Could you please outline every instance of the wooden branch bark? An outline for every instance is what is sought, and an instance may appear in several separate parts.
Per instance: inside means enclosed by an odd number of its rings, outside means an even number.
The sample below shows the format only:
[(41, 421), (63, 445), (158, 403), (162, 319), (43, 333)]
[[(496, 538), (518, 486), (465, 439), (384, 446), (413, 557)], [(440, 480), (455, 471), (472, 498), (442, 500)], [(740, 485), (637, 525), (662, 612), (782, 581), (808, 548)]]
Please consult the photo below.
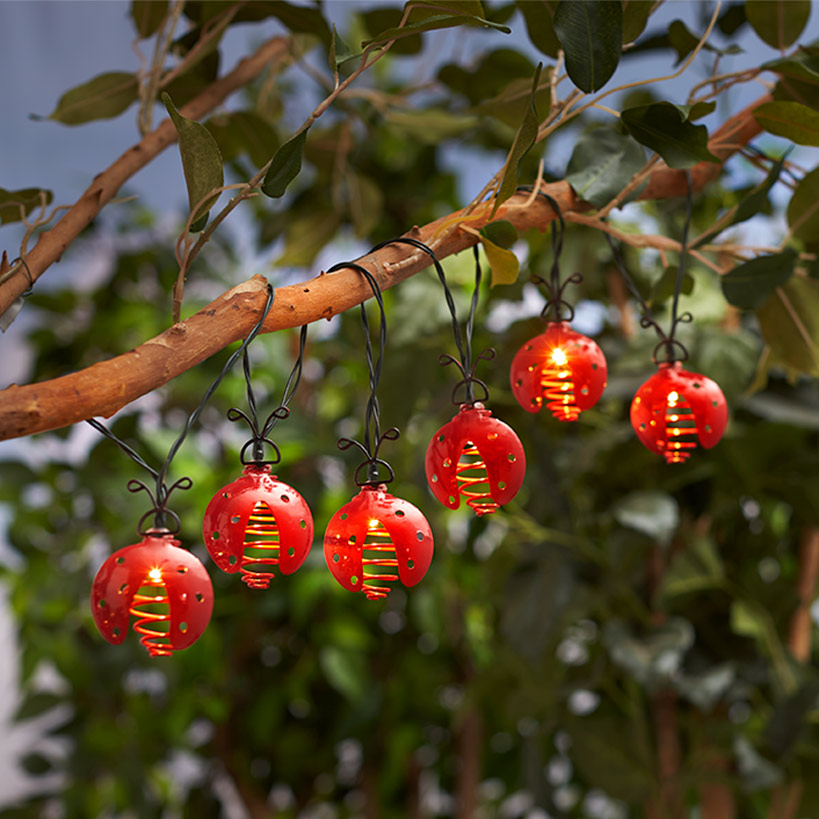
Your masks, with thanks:
[[(117, 193), (125, 182), (177, 139), (177, 133), (170, 119), (165, 119), (158, 127), (129, 149), (105, 170), (96, 176), (86, 191), (50, 230), (43, 232), (25, 259), (34, 282), (49, 268)], [(281, 59), (288, 53), (289, 39), (285, 37), (274, 37), (266, 42), (252, 55), (240, 61), (232, 71), (215, 82), (181, 109), (182, 114), (191, 119), (198, 120), (222, 103), (230, 94), (246, 85), (263, 71), (272, 61)], [(8, 280), (0, 289), (0, 316), (29, 285), (28, 277), (22, 273)]]
[[(223, 294), (198, 313), (129, 352), (71, 374), (37, 384), (10, 387), (0, 392), (0, 440), (56, 429), (95, 416), (108, 417), (132, 401), (157, 388), (249, 333), (266, 301), (266, 281), (256, 276)], [(372, 297), (367, 283), (354, 270), (341, 270), (332, 274), (320, 273), (317, 277), (296, 285), (278, 288), (263, 331), (270, 332), (330, 318)], [(383, 291), (430, 266), (426, 255), (402, 245), (392, 245), (357, 261), (372, 271)], [(727, 121), (713, 136), (708, 147), (724, 160), (761, 131), (751, 113), (756, 106), (769, 99), (767, 95)], [(555, 215), (543, 196), (526, 206), (527, 195), (515, 195), (503, 205), (496, 217), (508, 220), (522, 233), (534, 228), (544, 231)], [(478, 240), (466, 231), (443, 232), (443, 226), (461, 211), (418, 228), (414, 227), (407, 235), (432, 245), (441, 259), (470, 247)], [(653, 172), (641, 199), (657, 199), (681, 196), (686, 192), (685, 173), (660, 166)], [(565, 180), (543, 186), (564, 212), (589, 210), (590, 206), (578, 198)], [(719, 174), (722, 165), (703, 162), (692, 170), (692, 183), (695, 191)], [(43, 237), (38, 244), (51, 244), (51, 256), (61, 242)], [(479, 229), (486, 220), (470, 218), (469, 225)]]

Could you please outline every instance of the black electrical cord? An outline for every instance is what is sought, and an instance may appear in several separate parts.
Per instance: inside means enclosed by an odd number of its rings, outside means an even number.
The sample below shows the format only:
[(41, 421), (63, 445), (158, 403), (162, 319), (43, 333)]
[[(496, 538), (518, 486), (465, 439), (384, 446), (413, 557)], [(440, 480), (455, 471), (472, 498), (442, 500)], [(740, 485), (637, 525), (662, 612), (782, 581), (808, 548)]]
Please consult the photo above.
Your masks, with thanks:
[[(179, 517), (166, 507), (170, 495), (176, 488), (187, 489), (193, 484), (190, 478), (182, 478), (168, 487), (165, 479), (174, 458), (191, 429), (225, 376), (259, 333), (274, 301), (274, 290), (268, 282), (266, 304), (258, 321), (240, 347), (228, 359), (218, 376), (207, 390), (201, 402), (191, 414), (178, 438), (174, 441), (164, 462), (159, 470), (155, 470), (132, 448), (107, 428), (94, 418), (85, 419), (93, 428), (111, 440), (140, 466), (148, 471), (155, 482), (155, 492), (140, 480), (132, 479), (128, 484), (128, 489), (133, 492), (146, 491), (153, 502), (153, 508), (140, 519), (138, 530), (141, 535), (157, 533), (178, 532), (180, 525)], [(143, 531), (142, 524), (149, 515), (155, 516), (153, 530)], [(176, 528), (169, 531), (166, 526), (168, 515), (174, 521)]]
[(614, 261), (628, 288), (639, 304), (642, 312), (640, 323), (642, 327), (654, 329), (660, 339), (651, 356), (656, 363), (658, 352), (662, 349), (667, 363), (688, 360), (688, 350), (675, 336), (679, 324), (692, 322), (693, 318), (690, 312), (679, 313), (679, 300), (684, 279), (688, 255), (688, 238), (692, 216), (692, 189), (690, 173), (686, 170), (685, 174), (687, 185), (686, 219), (684, 224), (672, 303), (670, 328), (667, 334), (655, 318), (650, 308), (644, 300), (627, 270), (622, 254), (609, 233), (605, 234), (611, 249)]

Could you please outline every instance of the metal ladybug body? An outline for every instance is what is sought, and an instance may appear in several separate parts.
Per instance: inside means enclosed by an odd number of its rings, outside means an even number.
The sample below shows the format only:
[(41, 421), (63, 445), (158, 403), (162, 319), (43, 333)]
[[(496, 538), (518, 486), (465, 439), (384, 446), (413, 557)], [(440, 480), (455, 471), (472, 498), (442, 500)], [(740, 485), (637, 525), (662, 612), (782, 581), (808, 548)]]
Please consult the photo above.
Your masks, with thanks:
[(698, 444), (707, 449), (716, 445), (722, 437), (728, 418), (727, 404), (718, 384), (705, 376), (683, 369), (680, 361), (659, 363), (658, 371), (639, 388), (632, 401), (630, 415), (632, 425), (641, 443), (649, 449), (665, 456), (667, 463), (679, 463), (687, 460)]
[(553, 321), (548, 323), (545, 332), (533, 338), (521, 347), (514, 358), (510, 370), (511, 386), (515, 397), (522, 408), (532, 413), (539, 412), (545, 403), (556, 419), (563, 421), (576, 421), (581, 412), (594, 406), (602, 395), (607, 383), (607, 364), (603, 352), (593, 340), (571, 329), (567, 321)]
[(513, 429), (492, 414), (481, 402), (463, 404), (456, 416), (433, 436), (427, 449), (425, 460), (425, 470), (428, 483), (435, 497), (444, 505), (451, 509), (458, 509), (462, 496), (478, 517), (496, 512), (500, 506), (512, 500), (521, 487), (525, 476), (526, 462), (522, 444)]
[(175, 651), (189, 647), (202, 635), (210, 619), (213, 606), (213, 589), (205, 567), (192, 553), (182, 548), (171, 532), (152, 530), (145, 534), (141, 542), (119, 549), (104, 562), (94, 579), (91, 595), (92, 611), (97, 627), (105, 639), (112, 644), (121, 644), (125, 638), (131, 616), (136, 618), (132, 628), (141, 635), (141, 642), (151, 656), (170, 656)]
[(324, 540), (325, 557), (331, 573), (344, 588), (353, 592), (364, 592), (368, 600), (379, 600), (386, 597), (392, 587), (383, 584), (399, 581), (405, 586), (414, 586), (424, 577), (431, 563), (433, 552), (433, 538), (430, 526), (421, 511), (412, 504), (389, 493), (384, 483), (376, 485), (364, 484), (356, 496), (337, 511), (328, 524)]
[(243, 581), (251, 588), (259, 589), (268, 588), (276, 567), (284, 574), (292, 574), (303, 564), (312, 546), (314, 526), (309, 506), (297, 491), (271, 474), (270, 464), (250, 464), (246, 466), (241, 477), (215, 494), (205, 512), (203, 523), (203, 538), (209, 553), (219, 568), (228, 573), (241, 572)]

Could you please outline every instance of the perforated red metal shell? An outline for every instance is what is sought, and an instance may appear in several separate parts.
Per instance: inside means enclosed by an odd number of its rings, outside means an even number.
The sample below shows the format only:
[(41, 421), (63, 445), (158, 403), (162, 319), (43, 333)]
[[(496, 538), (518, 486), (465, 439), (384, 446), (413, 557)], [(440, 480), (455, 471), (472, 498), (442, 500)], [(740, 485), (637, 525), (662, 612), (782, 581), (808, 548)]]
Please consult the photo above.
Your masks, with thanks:
[(545, 332), (533, 338), (521, 347), (514, 358), (510, 370), (510, 383), (516, 399), (523, 409), (533, 413), (539, 412), (545, 402), (557, 419), (574, 422), (582, 411), (594, 407), (604, 391), (607, 379), (607, 364), (603, 352), (593, 340), (571, 329), (568, 322), (549, 322)]
[[(93, 582), (91, 596), (92, 612), (98, 629), (108, 642), (119, 645), (124, 641), (131, 613), (139, 619), (133, 628), (143, 635), (142, 642), (152, 655), (158, 655), (189, 647), (202, 635), (210, 619), (213, 606), (213, 589), (206, 569), (198, 559), (169, 534), (159, 536), (147, 534), (141, 542), (117, 550), (103, 563)], [(149, 639), (158, 632), (149, 632), (138, 626), (144, 619), (169, 623), (167, 651)], [(146, 603), (168, 603), (168, 615), (164, 617), (133, 611), (133, 606)], [(140, 589), (146, 586), (156, 588), (156, 595), (141, 601)]]
[[(335, 513), (328, 524), (324, 539), (325, 558), (331, 573), (344, 588), (351, 592), (368, 591), (367, 575), (377, 579), (380, 575), (372, 575), (364, 554), (368, 534), (375, 530), (384, 530), (382, 538), (391, 542), (395, 557), (390, 566), (396, 568), (398, 577), (404, 586), (413, 586), (423, 578), (429, 568), (433, 554), (433, 538), (430, 526), (419, 509), (407, 501), (391, 495), (383, 483), (376, 487), (365, 485), (357, 495)], [(383, 593), (366, 595), (374, 600), (383, 597)]]
[(640, 441), (649, 449), (665, 456), (668, 463), (685, 461), (698, 443), (705, 448), (711, 448), (719, 442), (727, 425), (728, 411), (724, 395), (716, 382), (700, 374), (683, 369), (680, 362), (668, 363), (659, 364), (658, 372), (649, 378), (638, 390), (632, 402), (630, 414), (632, 425)]
[[(206, 509), (203, 521), (203, 538), (209, 553), (221, 570), (232, 574), (242, 569), (249, 586), (266, 587), (269, 583), (255, 583), (247, 578), (259, 561), (245, 558), (245, 549), (249, 544), (246, 540), (248, 533), (256, 529), (262, 532), (262, 527), (254, 523), (259, 517), (259, 509), (268, 510), (276, 522), (269, 524), (275, 529), (277, 544), (275, 562), (271, 559), (265, 562), (276, 566), (285, 574), (291, 574), (303, 564), (312, 546), (314, 530), (313, 518), (308, 505), (301, 495), (289, 485), (277, 480), (269, 465), (259, 466), (247, 465), (239, 479), (224, 487), (214, 495)], [(273, 572), (267, 571), (267, 581)]]
[[(425, 468), (428, 483), (435, 497), (449, 509), (459, 508), (462, 495), (478, 515), (494, 512), (498, 507), (512, 500), (519, 490), (525, 477), (526, 461), (522, 444), (513, 429), (480, 404), (462, 405), (457, 415), (433, 436), (426, 451)], [(484, 485), (488, 484), (488, 491), (480, 492), (477, 483), (460, 477), (466, 470), (461, 461), (463, 454), (473, 455), (479, 459), (469, 467), (485, 473)]]

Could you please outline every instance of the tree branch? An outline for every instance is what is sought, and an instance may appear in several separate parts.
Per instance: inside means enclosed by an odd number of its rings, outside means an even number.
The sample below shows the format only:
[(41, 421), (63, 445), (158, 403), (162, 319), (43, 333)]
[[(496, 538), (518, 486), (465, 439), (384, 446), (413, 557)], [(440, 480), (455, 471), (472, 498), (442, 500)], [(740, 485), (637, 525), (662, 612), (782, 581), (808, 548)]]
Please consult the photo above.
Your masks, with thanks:
[[(26, 259), (33, 281), (37, 280), (62, 254), (76, 237), (86, 228), (129, 178), (150, 162), (163, 150), (177, 140), (177, 133), (170, 119), (166, 119), (154, 130), (120, 156), (112, 165), (95, 177), (90, 186), (53, 228), (42, 233), (33, 249), (27, 254)], [(255, 53), (239, 62), (233, 71), (216, 81), (181, 109), (182, 114), (191, 119), (198, 120), (218, 106), (233, 92), (244, 86), (261, 73), (271, 61), (280, 60), (287, 55), (290, 41), (285, 37), (274, 37), (262, 45)], [(27, 288), (29, 284), (26, 275), (18, 275), (8, 280), (0, 289), (0, 316)]]
[[(56, 429), (95, 416), (109, 417), (137, 398), (157, 388), (248, 334), (261, 313), (266, 299), (266, 281), (259, 275), (224, 293), (198, 313), (129, 352), (71, 374), (37, 384), (10, 387), (0, 392), (0, 440)], [(263, 333), (294, 327), (341, 313), (372, 296), (369, 286), (354, 270), (343, 270), (276, 290), (274, 302), (263, 328)], [(428, 267), (428, 257), (418, 251), (407, 252), (406, 247), (392, 245), (357, 261), (372, 272), (383, 291)], [(543, 232), (556, 216), (543, 196), (528, 202), (528, 194), (517, 194), (502, 205), (496, 217), (510, 221), (522, 234), (535, 227)], [(727, 121), (713, 136), (709, 148), (723, 160), (761, 131), (751, 113), (757, 105), (769, 99), (767, 95)], [(686, 174), (662, 166), (654, 170), (640, 199), (660, 199), (686, 195)], [(545, 184), (540, 187), (556, 200), (564, 213), (589, 210), (591, 206), (578, 198), (566, 181)], [(441, 259), (473, 246), (478, 240), (464, 230), (444, 233), (435, 242), (435, 251)], [(412, 230), (406, 234), (429, 244), (440, 234), (443, 226), (467, 214), (463, 210)], [(690, 171), (695, 191), (719, 174), (721, 166), (714, 163), (700, 163)], [(480, 228), (489, 218), (470, 217), (470, 226)]]

